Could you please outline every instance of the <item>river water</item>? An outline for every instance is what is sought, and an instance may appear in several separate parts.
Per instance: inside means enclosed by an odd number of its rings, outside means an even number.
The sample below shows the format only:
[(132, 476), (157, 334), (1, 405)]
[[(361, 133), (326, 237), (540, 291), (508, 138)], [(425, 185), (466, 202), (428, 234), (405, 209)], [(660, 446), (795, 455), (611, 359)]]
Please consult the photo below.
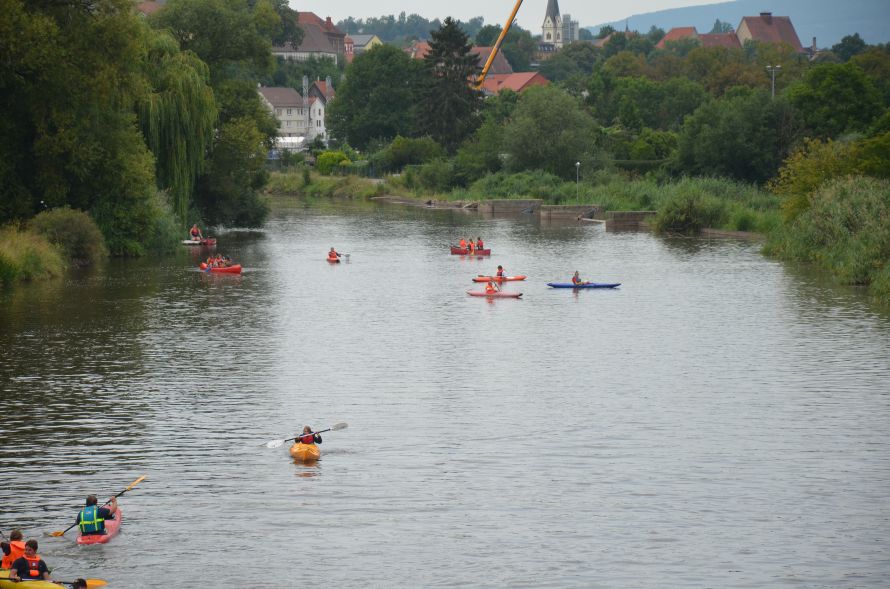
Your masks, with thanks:
[[(280, 202), (264, 230), (220, 233), (218, 250), (245, 264), (242, 277), (209, 276), (193, 271), (200, 251), (160, 260), (117, 260), (92, 273), (0, 292), (0, 481), (0, 528), (21, 527), (41, 540), (40, 550), (58, 578), (105, 577), (112, 588), (173, 587), (627, 587), (887, 587), (890, 574), (890, 316), (870, 305), (862, 293), (760, 256), (756, 242), (662, 238), (643, 232), (611, 233), (596, 225), (542, 225), (529, 220), (368, 204)], [(122, 498), (123, 533), (105, 546), (78, 547), (71, 532), (59, 540), (43, 534), (69, 526), (87, 493), (108, 497), (144, 473), (148, 478)], [(260, 446), (310, 425), (318, 429), (340, 422), (349, 428), (325, 434), (317, 465), (294, 464), (286, 449)], [(467, 296), (471, 276), (493, 272), (498, 264), (530, 280), (505, 287), (525, 293), (521, 299), (488, 301)], [(462, 235), (483, 236), (494, 252), (490, 260), (450, 256), (446, 247)], [(569, 279), (574, 269), (590, 280), (623, 283), (617, 290), (552, 290), (545, 282)], [(331, 245), (350, 255), (347, 263), (329, 265), (323, 258)]]

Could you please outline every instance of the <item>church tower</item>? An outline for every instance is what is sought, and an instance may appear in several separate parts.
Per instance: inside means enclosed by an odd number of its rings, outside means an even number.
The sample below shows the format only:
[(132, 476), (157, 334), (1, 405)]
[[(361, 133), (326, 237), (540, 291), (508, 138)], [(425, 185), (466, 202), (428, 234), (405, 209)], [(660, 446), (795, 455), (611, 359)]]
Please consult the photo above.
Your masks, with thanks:
[(542, 28), (542, 42), (546, 44), (553, 44), (558, 50), (563, 46), (563, 32), (562, 19), (558, 4), (558, 0), (548, 0), (547, 8)]

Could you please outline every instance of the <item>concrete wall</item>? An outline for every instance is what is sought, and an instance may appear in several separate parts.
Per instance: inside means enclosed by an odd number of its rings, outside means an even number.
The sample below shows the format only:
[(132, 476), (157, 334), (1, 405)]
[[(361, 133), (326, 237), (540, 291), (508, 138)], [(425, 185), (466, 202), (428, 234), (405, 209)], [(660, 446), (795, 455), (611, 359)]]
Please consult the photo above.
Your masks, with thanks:
[(656, 211), (615, 211), (606, 213), (606, 230), (637, 229), (642, 228), (643, 223), (656, 215)]
[(543, 205), (539, 208), (541, 220), (595, 218), (597, 214), (601, 211), (601, 206), (593, 204), (585, 205)]
[(516, 199), (500, 199), (496, 200), (491, 200), (481, 201), (478, 207), (478, 211), (484, 213), (507, 213), (518, 214), (529, 209), (533, 212), (537, 211), (543, 201), (540, 199), (526, 199), (522, 200)]

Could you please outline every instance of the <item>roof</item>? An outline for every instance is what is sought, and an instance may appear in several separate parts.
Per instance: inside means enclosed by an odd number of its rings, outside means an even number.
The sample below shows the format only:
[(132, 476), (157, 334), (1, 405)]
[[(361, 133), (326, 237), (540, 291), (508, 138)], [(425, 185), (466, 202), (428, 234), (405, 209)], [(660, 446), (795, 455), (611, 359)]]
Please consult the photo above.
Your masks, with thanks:
[(316, 80), (313, 85), (318, 88), (319, 92), (325, 97), (326, 101), (330, 100), (335, 96), (335, 92), (332, 86), (328, 87), (326, 79), (325, 81), (320, 80)]
[(338, 53), (331, 40), (324, 32), (321, 28), (313, 24), (300, 25), (304, 32), (303, 38), (298, 48), (295, 49), (289, 42), (282, 46), (276, 46), (272, 48), (272, 54), (295, 51), (307, 53), (323, 53), (335, 55)]
[(654, 46), (658, 49), (664, 49), (667, 42), (675, 42), (687, 38), (692, 38), (694, 39), (698, 37), (697, 29), (693, 26), (690, 27), (674, 27)]
[(257, 90), (266, 100), (276, 108), (283, 107), (303, 107), (303, 99), (297, 91), (289, 87), (261, 87)]
[(406, 53), (413, 59), (423, 59), (427, 54), (430, 50), (430, 46), (428, 42), (422, 41), (414, 41), (411, 46), (405, 48)]
[(741, 44), (737, 36), (733, 31), (729, 33), (711, 34), (702, 34), (697, 36), (703, 47), (713, 47), (740, 48)]
[(136, 6), (136, 10), (146, 16), (151, 15), (157, 12), (163, 8), (165, 2), (154, 0), (139, 2)]
[(312, 12), (298, 12), (298, 22), (301, 26), (308, 25), (314, 25), (320, 28), (325, 32), (343, 36), (346, 35), (336, 27), (329, 16), (322, 20), (319, 16)]
[(545, 14), (545, 19), (550, 16), (551, 21), (555, 23), (557, 18), (560, 14), (560, 12), (558, 4), (558, 0), (548, 0), (547, 8)]
[[(502, 51), (498, 51), (489, 70), (489, 74), (509, 74), (513, 73), (512, 67), (506, 58)], [(484, 66), (494, 47), (473, 46), (470, 51), (479, 56), (478, 63), (480, 68)]]
[(501, 74), (496, 74), (488, 75), (483, 84), (483, 89), (486, 93), (495, 94), (499, 93), (502, 89), (509, 89), (516, 92), (520, 92), (532, 86), (538, 86), (549, 85), (550, 81), (538, 72), (519, 72), (521, 73)]
[(774, 16), (770, 13), (761, 13), (761, 16), (749, 16), (743, 17), (737, 30), (741, 31), (745, 25), (753, 40), (770, 43), (787, 43), (798, 52), (803, 52), (802, 46), (789, 16)]
[(373, 40), (377, 36), (372, 34), (356, 34), (354, 35), (349, 35), (353, 41), (354, 45), (357, 47), (364, 47)]

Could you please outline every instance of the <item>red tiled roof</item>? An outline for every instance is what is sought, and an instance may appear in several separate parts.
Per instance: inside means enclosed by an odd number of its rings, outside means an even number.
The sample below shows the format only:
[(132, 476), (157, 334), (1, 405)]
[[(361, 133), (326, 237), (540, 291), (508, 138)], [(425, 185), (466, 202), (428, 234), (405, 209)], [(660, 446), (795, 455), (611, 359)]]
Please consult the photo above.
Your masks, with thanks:
[(423, 59), (430, 50), (430, 46), (428, 42), (422, 41), (414, 41), (411, 46), (405, 48), (406, 53), (413, 59)]
[(703, 47), (715, 47), (717, 46), (729, 48), (740, 48), (741, 44), (736, 34), (731, 32), (732, 33), (708, 34), (702, 34), (698, 36), (699, 41), (701, 41)]
[(697, 38), (698, 34), (696, 28), (694, 27), (674, 27), (654, 46), (659, 49), (664, 49), (667, 42), (675, 42), (687, 38)]
[(804, 51), (789, 16), (773, 16), (768, 13), (764, 13), (759, 16), (749, 16), (743, 17), (737, 31), (742, 31), (745, 26), (754, 41), (771, 43), (786, 43), (799, 53)]
[[(512, 67), (502, 52), (498, 51), (492, 64), (489, 70), (489, 74), (509, 74), (513, 73)], [(478, 64), (481, 69), (484, 66), (489, 57), (493, 47), (475, 46), (470, 50), (479, 56)]]
[(496, 94), (504, 89), (508, 89), (519, 92), (533, 86), (546, 86), (551, 82), (538, 72), (521, 72), (519, 73), (487, 75), (482, 87), (487, 93)]
[(335, 94), (333, 87), (328, 87), (326, 81), (317, 80), (313, 83), (327, 100), (329, 100), (333, 98)]
[(292, 88), (288, 87), (261, 87), (257, 90), (262, 94), (265, 99), (275, 107), (302, 107), (304, 103), (302, 98), (298, 92)]
[(334, 26), (331, 18), (321, 19), (319, 16), (312, 12), (298, 12), (298, 24), (303, 25), (310, 24), (318, 26), (326, 32), (328, 32), (340, 35), (346, 35)]

